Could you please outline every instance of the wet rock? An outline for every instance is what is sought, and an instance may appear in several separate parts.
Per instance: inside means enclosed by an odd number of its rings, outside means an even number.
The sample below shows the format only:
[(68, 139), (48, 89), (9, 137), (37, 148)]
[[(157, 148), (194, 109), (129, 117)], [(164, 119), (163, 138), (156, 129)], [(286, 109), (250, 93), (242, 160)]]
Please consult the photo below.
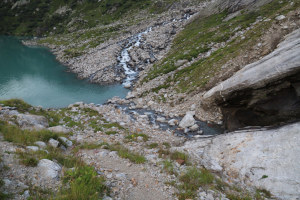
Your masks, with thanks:
[(68, 133), (71, 131), (63, 126), (53, 126), (55, 127), (50, 127), (47, 129), (53, 132), (62, 133)]
[(49, 179), (47, 180), (57, 179), (59, 178), (60, 170), (61, 172), (61, 167), (56, 163), (50, 160), (46, 159), (41, 159), (43, 160), (40, 160), (37, 167), (39, 171), (40, 175), (42, 178), (43, 179)]
[(48, 143), (51, 147), (57, 148), (59, 144), (59, 141), (55, 140), (51, 138)]
[(188, 112), (187, 112), (183, 119), (180, 121), (179, 126), (180, 127), (185, 129), (186, 128), (193, 126), (195, 123), (196, 122), (193, 116), (194, 116), (195, 112), (191, 111), (190, 111)]
[(200, 127), (196, 124), (195, 124), (189, 128), (191, 129), (189, 130), (193, 131), (197, 131), (199, 128)]
[(67, 147), (71, 147), (73, 145), (72, 141), (71, 141), (64, 137), (59, 137), (60, 140), (64, 142), (67, 146)]

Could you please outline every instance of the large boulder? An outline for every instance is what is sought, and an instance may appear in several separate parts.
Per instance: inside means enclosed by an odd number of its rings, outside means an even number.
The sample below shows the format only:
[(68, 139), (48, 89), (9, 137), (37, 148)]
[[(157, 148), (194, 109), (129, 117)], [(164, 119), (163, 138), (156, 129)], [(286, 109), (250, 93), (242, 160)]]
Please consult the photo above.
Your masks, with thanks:
[(203, 106), (209, 109), (215, 105), (221, 106), (224, 116), (225, 123), (228, 130), (234, 130), (240, 127), (247, 126), (254, 126), (259, 125), (261, 126), (274, 125), (284, 121), (295, 121), (300, 119), (300, 69), (300, 29), (299, 29), (286, 36), (285, 40), (281, 42), (276, 50), (258, 61), (248, 65), (239, 70), (235, 75), (216, 86), (204, 94), (202, 100)]
[(43, 160), (40, 160), (37, 167), (40, 175), (41, 177), (41, 179), (48, 180), (58, 179), (62, 168), (56, 163), (50, 160), (46, 159), (41, 159)]
[(297, 199), (300, 195), (300, 161), (299, 157), (300, 153), (300, 122), (288, 125), (279, 128), (267, 130), (259, 130), (234, 132), (217, 136), (213, 138), (202, 139), (186, 142), (183, 147), (180, 147), (175, 150), (187, 151), (193, 160), (208, 169), (222, 174), (224, 178), (230, 182), (235, 182), (240, 183), (246, 187), (252, 186), (265, 189), (269, 191), (274, 195), (276, 199)]

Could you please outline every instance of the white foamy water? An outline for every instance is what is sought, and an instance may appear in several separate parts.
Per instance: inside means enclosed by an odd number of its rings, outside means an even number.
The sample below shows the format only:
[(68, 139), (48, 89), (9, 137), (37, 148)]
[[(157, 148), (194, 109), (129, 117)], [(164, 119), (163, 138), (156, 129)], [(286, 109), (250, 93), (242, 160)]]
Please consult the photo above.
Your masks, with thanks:
[(136, 77), (138, 73), (138, 72), (128, 66), (128, 63), (131, 59), (129, 54), (129, 50), (134, 46), (138, 47), (139, 45), (140, 47), (142, 37), (145, 33), (146, 34), (152, 30), (151, 26), (150, 28), (148, 28), (144, 31), (140, 33), (139, 33), (128, 39), (128, 42), (125, 47), (122, 51), (120, 56), (119, 58), (120, 64), (124, 70), (126, 75), (126, 79), (124, 80), (123, 85), (125, 87), (130, 87), (132, 83), (132, 82)]

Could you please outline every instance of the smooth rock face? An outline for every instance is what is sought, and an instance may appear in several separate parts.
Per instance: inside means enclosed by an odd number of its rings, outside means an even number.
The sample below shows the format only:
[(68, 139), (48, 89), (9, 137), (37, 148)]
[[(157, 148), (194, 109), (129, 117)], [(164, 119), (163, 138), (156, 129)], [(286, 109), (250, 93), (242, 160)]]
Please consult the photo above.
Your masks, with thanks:
[(62, 126), (53, 126), (55, 127), (50, 127), (47, 129), (53, 132), (63, 133), (67, 133), (70, 132), (69, 129), (66, 128)]
[(292, 124), (276, 129), (251, 131), (247, 132), (240, 131), (222, 135), (212, 138), (202, 139), (186, 142), (184, 146), (176, 149), (181, 150), (188, 151), (193, 159), (197, 160), (199, 164), (210, 170), (213, 170), (221, 173), (231, 181), (254, 186), (258, 188), (263, 188), (271, 192), (276, 198), (289, 200), (299, 198), (300, 184), (300, 139), (299, 135), (300, 131), (300, 122)]
[(195, 120), (193, 116), (194, 116), (195, 112), (187, 112), (183, 119), (180, 121), (179, 126), (180, 127), (185, 129), (186, 128), (193, 126), (195, 124)]
[(41, 116), (26, 114), (18, 114), (16, 119), (19, 125), (22, 129), (34, 129), (38, 130), (46, 128), (49, 126), (48, 123), (47, 119), (45, 117)]
[(233, 76), (216, 86), (204, 94), (202, 102), (208, 109), (215, 105), (221, 106), (223, 112), (226, 128), (230, 130), (235, 130), (238, 128), (248, 126), (263, 126), (276, 125), (281, 122), (292, 122), (300, 119), (300, 104), (298, 103), (300, 99), (299, 90), (300, 86), (299, 82), (300, 78), (300, 29), (299, 29), (286, 36), (285, 40), (279, 44), (276, 50), (258, 61), (248, 65), (239, 71)]
[(37, 167), (39, 171), (42, 178), (51, 180), (52, 179), (57, 179), (59, 176), (60, 170), (61, 172), (61, 167), (56, 163), (50, 160), (46, 159), (41, 159), (43, 160), (40, 160)]

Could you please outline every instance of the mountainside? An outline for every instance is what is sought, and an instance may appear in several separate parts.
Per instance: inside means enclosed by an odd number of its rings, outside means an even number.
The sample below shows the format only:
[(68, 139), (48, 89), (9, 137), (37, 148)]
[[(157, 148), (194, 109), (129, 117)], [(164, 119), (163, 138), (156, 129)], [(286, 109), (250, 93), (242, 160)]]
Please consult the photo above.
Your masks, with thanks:
[(56, 56), (57, 60), (66, 65), (69, 71), (92, 83), (103, 84), (121, 84), (130, 90), (125, 99), (113, 98), (102, 106), (78, 102), (61, 109), (44, 109), (31, 106), (20, 100), (0, 101), (0, 156), (2, 156), (0, 190), (0, 197), (20, 199), (29, 198), (84, 199), (218, 199), (226, 200), (253, 199), (300, 199), (300, 176), (297, 157), (300, 153), (299, 127), (300, 109), (300, 0), (100, 0), (19, 0), (0, 1), (0, 34), (36, 37), (22, 41), (24, 45), (39, 45), (48, 47)]

